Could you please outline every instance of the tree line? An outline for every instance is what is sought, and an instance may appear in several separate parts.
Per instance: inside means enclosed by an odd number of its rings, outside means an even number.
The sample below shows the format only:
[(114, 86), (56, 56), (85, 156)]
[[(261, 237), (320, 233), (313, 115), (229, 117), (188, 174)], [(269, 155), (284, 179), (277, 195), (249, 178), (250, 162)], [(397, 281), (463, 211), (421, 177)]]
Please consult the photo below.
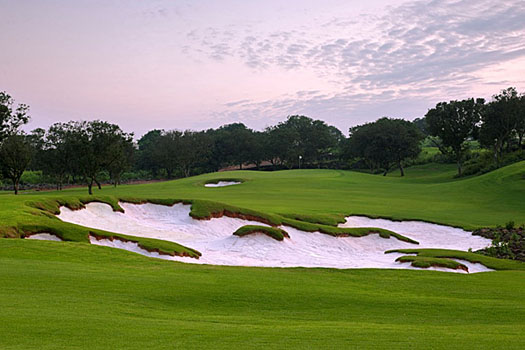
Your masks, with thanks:
[(22, 175), (26, 169), (39, 170), (59, 191), (66, 184), (86, 184), (91, 195), (95, 186), (101, 187), (102, 182), (110, 182), (116, 186), (121, 183), (123, 174), (134, 172), (140, 178), (169, 178), (185, 177), (218, 170), (233, 165), (240, 169), (249, 165), (257, 169), (328, 168), (361, 168), (385, 174), (397, 167), (404, 176), (404, 164), (420, 155), (422, 140), (430, 140), (441, 152), (456, 161), (460, 176), (470, 140), (478, 140), (482, 146), (492, 151), (495, 164), (499, 165), (503, 154), (523, 148), (525, 131), (525, 95), (517, 92), (515, 88), (509, 88), (494, 96), (490, 102), (474, 98), (458, 101), (440, 102), (423, 117), (410, 122), (402, 119), (384, 118), (350, 128), (348, 137), (335, 127), (322, 121), (299, 115), (290, 116), (284, 121), (260, 131), (252, 130), (240, 122), (202, 131), (151, 130), (135, 142), (133, 133), (124, 132), (118, 125), (103, 121), (73, 121), (54, 124), (47, 129), (36, 129), (29, 133), (21, 132), (21, 127), (29, 122), (29, 107), (24, 104), (15, 105), (13, 99), (6, 92), (0, 92), (0, 160), (3, 178), (12, 181), (14, 192), (18, 193)]

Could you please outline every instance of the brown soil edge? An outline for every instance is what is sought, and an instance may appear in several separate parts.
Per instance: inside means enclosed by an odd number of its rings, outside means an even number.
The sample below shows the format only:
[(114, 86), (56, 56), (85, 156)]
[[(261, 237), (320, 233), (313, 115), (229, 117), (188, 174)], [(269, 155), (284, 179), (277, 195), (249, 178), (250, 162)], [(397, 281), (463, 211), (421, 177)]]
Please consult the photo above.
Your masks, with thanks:
[[(452, 268), (448, 266), (445, 265), (447, 264), (441, 264), (437, 262), (430, 263), (430, 267), (440, 267), (449, 269), (454, 270), (463, 270), (468, 273), (469, 273), (468, 267), (456, 261), (458, 264), (456, 268)], [(425, 269), (427, 268), (417, 266), (415, 265), (416, 261), (410, 259), (404, 256), (403, 256), (401, 257), (400, 257), (395, 260), (396, 262), (407, 263), (411, 262), (411, 266), (421, 269)], [(449, 258), (447, 259), (453, 260), (453, 258)]]
[[(150, 249), (145, 247), (137, 241), (118, 236), (108, 235), (100, 235), (90, 231), (89, 236), (93, 237), (99, 241), (105, 239), (112, 241), (117, 240), (124, 242), (129, 242), (136, 243), (140, 248), (145, 250), (151, 253), (157, 253), (160, 255), (176, 256), (183, 257), (188, 257), (198, 259), (201, 255), (201, 253), (192, 249), (195, 252), (197, 256), (192, 256), (185, 252), (174, 252), (174, 251), (170, 253), (162, 251), (158, 248)], [(191, 249), (191, 248), (186, 247), (187, 249)]]

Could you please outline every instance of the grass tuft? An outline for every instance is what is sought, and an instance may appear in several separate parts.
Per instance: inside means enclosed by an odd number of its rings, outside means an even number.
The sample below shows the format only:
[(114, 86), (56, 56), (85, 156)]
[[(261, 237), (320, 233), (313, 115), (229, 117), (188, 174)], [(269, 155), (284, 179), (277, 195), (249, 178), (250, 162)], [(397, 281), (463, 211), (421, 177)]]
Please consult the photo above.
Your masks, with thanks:
[(257, 233), (261, 233), (266, 235), (276, 240), (281, 241), (285, 238), (289, 238), (289, 234), (285, 231), (279, 228), (263, 226), (255, 225), (247, 225), (243, 226), (233, 233), (235, 235), (241, 237), (251, 234)]

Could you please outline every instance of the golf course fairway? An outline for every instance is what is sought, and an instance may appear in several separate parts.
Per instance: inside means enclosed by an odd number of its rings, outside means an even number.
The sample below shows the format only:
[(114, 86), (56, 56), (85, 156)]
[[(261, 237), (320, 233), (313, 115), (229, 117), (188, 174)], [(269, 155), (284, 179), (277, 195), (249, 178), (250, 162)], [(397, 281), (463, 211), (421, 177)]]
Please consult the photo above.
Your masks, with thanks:
[[(102, 201), (119, 210), (119, 202), (170, 204), (177, 202), (192, 204), (192, 216), (201, 217), (228, 213), (247, 217), (258, 216), (269, 223), (283, 222), (309, 230), (320, 230), (333, 235), (342, 234), (336, 225), (349, 215), (362, 215), (400, 220), (420, 220), (473, 230), (482, 227), (494, 227), (513, 220), (518, 226), (525, 222), (525, 161), (476, 177), (454, 179), (455, 166), (432, 164), (408, 168), (405, 178), (390, 173), (387, 177), (356, 172), (331, 170), (299, 170), (268, 172), (242, 171), (209, 174), (166, 182), (103, 188), (88, 196), (85, 188), (0, 195), (0, 236), (0, 265), (0, 349), (180, 349), (201, 348), (228, 349), (236, 348), (327, 349), (522, 349), (525, 339), (525, 263), (482, 257), (487, 265), (497, 271), (472, 274), (460, 274), (420, 270), (287, 268), (236, 267), (188, 264), (145, 257), (131, 252), (89, 244), (89, 229), (56, 219), (57, 210), (62, 206), (78, 209), (92, 201)], [(194, 255), (199, 253), (176, 243), (142, 238), (137, 241), (145, 247), (168, 253)], [(429, 261), (446, 257), (473, 259), (478, 254), (463, 252), (422, 250), (420, 255)], [(37, 231), (59, 235), (65, 242), (16, 239)], [(205, 183), (233, 180), (243, 182), (234, 186), (210, 188)], [(111, 232), (93, 230), (95, 235), (112, 236)], [(368, 233), (355, 230), (351, 234), (360, 235)]]

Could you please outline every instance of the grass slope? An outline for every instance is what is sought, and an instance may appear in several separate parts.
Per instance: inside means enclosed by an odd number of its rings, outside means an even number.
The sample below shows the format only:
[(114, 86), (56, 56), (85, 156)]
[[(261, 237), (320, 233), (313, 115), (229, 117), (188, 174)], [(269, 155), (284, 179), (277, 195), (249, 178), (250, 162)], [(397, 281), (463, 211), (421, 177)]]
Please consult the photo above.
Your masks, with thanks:
[[(520, 162), (477, 177), (453, 179), (455, 172), (454, 166), (431, 164), (409, 168), (405, 178), (390, 175), (386, 177), (355, 172), (331, 170), (300, 170), (269, 172), (241, 171), (208, 174), (179, 180), (141, 185), (127, 185), (116, 188), (108, 187), (95, 191), (96, 195), (117, 198), (169, 200), (175, 198), (202, 200), (225, 203), (232, 206), (252, 210), (270, 215), (279, 215), (308, 222), (336, 225), (345, 215), (356, 214), (397, 219), (416, 219), (446, 224), (471, 229), (487, 226), (503, 225), (511, 220), (518, 224), (525, 223), (525, 212), (523, 202), (525, 195), (525, 162)], [(0, 219), (9, 219), (14, 209), (20, 208), (19, 202), (86, 197), (84, 187), (59, 192), (29, 193), (16, 197), (6, 193), (0, 194)], [(218, 188), (204, 188), (204, 183), (217, 179), (222, 179), (226, 177), (244, 180), (240, 185)]]
[(148, 258), (121, 250), (69, 242), (41, 242), (0, 238), (0, 325), (0, 348), (8, 350), (23, 349), (191, 349), (195, 348), (232, 349), (241, 348), (260, 349), (473, 349), (522, 349), (525, 338), (525, 271), (508, 271), (464, 275), (428, 271), (386, 270), (283, 269), (222, 267), (184, 264)]

